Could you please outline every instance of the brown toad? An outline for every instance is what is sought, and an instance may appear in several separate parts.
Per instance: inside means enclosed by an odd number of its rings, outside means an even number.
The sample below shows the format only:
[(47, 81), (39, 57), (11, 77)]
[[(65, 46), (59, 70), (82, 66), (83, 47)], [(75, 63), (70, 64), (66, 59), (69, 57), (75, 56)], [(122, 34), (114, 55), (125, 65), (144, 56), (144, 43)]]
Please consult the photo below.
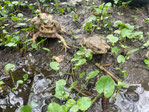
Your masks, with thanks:
[(110, 47), (104, 40), (100, 38), (96, 35), (92, 36), (88, 38), (83, 39), (80, 44), (83, 45), (85, 45), (87, 48), (88, 49), (94, 54), (103, 54), (107, 53), (107, 50), (111, 48)]
[(65, 40), (59, 33), (64, 32), (64, 30), (63, 30), (58, 22), (59, 21), (54, 20), (54, 17), (52, 15), (45, 13), (41, 13), (39, 14), (31, 20), (31, 23), (35, 25), (35, 29), (36, 33), (34, 34), (33, 35), (33, 41), (35, 44), (37, 37), (41, 36), (40, 37), (55, 38), (59, 38), (62, 42), (66, 51), (67, 48), (69, 48), (66, 43)]

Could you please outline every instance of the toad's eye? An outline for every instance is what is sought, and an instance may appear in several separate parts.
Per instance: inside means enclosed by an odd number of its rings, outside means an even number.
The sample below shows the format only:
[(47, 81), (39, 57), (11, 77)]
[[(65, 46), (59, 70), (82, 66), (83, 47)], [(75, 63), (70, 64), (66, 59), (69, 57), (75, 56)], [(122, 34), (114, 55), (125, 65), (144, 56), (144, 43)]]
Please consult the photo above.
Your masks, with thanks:
[(41, 30), (44, 30), (43, 26), (42, 28), (41, 26)]
[(36, 16), (39, 18), (40, 18), (40, 15)]

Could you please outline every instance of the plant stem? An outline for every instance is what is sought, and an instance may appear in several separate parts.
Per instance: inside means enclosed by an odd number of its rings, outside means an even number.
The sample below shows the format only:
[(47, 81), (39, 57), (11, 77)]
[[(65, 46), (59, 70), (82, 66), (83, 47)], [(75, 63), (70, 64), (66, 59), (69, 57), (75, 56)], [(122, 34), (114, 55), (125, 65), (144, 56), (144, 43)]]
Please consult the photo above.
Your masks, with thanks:
[(114, 98), (114, 103), (115, 101), (117, 96), (121, 88), (120, 86), (118, 90), (116, 93), (116, 94)]
[(82, 86), (77, 95), (76, 98), (77, 99), (80, 93), (87, 83), (89, 81), (87, 80), (83, 86)]
[(92, 105), (100, 95), (99, 93), (92, 101)]
[(15, 87), (15, 83), (13, 75), (11, 71), (10, 70), (10, 75), (13, 83)]

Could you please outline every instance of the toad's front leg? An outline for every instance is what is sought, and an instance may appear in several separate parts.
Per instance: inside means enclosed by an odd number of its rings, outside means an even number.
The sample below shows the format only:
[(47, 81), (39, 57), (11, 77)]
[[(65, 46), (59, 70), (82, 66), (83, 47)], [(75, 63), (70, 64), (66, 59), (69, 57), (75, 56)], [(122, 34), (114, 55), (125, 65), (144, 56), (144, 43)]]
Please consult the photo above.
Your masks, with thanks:
[(60, 39), (62, 42), (64, 46), (65, 50), (66, 52), (68, 47), (69, 48), (66, 43), (64, 38), (60, 35), (57, 33), (55, 33), (56, 37)]
[(37, 38), (40, 34), (40, 32), (37, 32), (34, 34), (33, 35), (32, 39), (33, 38), (32, 42), (35, 43), (36, 43), (36, 40)]

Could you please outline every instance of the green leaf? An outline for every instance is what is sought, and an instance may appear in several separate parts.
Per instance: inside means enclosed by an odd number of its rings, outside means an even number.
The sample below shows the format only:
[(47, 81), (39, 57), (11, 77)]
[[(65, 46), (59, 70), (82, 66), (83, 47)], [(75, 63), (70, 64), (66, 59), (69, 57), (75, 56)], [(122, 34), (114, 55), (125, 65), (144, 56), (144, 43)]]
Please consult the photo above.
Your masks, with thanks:
[(63, 8), (59, 8), (59, 12), (61, 13), (65, 13), (64, 12)]
[(62, 79), (56, 82), (56, 87), (55, 91), (56, 91), (54, 96), (57, 98), (61, 99), (62, 98), (66, 98), (70, 95), (68, 94), (66, 94), (65, 91), (64, 86), (66, 85), (66, 81)]
[(69, 109), (66, 105), (62, 105), (61, 108), (61, 112), (68, 112), (68, 108)]
[(69, 108), (76, 104), (76, 101), (74, 99), (70, 99), (66, 102), (66, 106)]
[(117, 27), (121, 24), (123, 24), (122, 21), (119, 20), (114, 22), (114, 27)]
[(107, 76), (103, 76), (97, 81), (96, 85), (96, 89), (99, 94), (102, 94), (100, 93), (104, 92), (104, 96), (107, 98), (111, 97), (112, 96), (115, 89), (114, 81), (113, 80), (110, 76), (106, 75)]
[(0, 81), (0, 86), (4, 84), (6, 84), (2, 81)]
[(78, 67), (86, 63), (86, 59), (81, 59), (74, 65), (77, 67)]
[(58, 104), (54, 102), (53, 102), (49, 104), (48, 107), (48, 112), (61, 112), (61, 106)]
[(13, 70), (15, 67), (15, 65), (10, 63), (8, 63), (4, 68), (5, 73), (6, 72), (9, 72)]
[(119, 81), (118, 84), (119, 87), (125, 88), (129, 88), (129, 86), (124, 83)]
[(77, 81), (73, 82), (70, 86), (71, 87), (67, 89), (69, 90), (71, 90), (77, 85)]
[(28, 80), (28, 74), (25, 74), (23, 75), (24, 81)]
[(94, 15), (92, 15), (88, 17), (88, 22), (92, 22), (92, 21), (96, 20), (96, 16)]
[(4, 46), (13, 47), (18, 46), (16, 45), (18, 44), (14, 43), (11, 42), (7, 44)]
[(146, 65), (149, 65), (149, 60), (147, 59), (145, 59), (144, 62)]
[(21, 18), (23, 17), (23, 14), (22, 13), (18, 13), (17, 16)]
[(80, 56), (84, 55), (84, 52), (80, 50), (79, 51), (78, 50), (76, 54)]
[(129, 50), (127, 53), (127, 55), (131, 54), (139, 50), (139, 48), (134, 48), (136, 49)]
[(144, 44), (142, 45), (145, 47), (149, 47), (149, 40)]
[(61, 65), (57, 62), (52, 62), (51, 61), (50, 66), (53, 70), (59, 70), (59, 65)]
[(74, 105), (70, 108), (69, 112), (78, 112), (79, 108), (79, 106), (78, 105)]
[(82, 78), (85, 74), (85, 72), (81, 72), (83, 73), (80, 73), (79, 77)]
[(72, 16), (75, 20), (78, 16), (77, 14), (73, 14)]
[(14, 21), (18, 21), (21, 20), (17, 17), (13, 16), (10, 18)]
[(122, 37), (129, 37), (129, 36), (131, 33), (132, 32), (128, 29), (125, 28), (121, 30), (121, 33)]
[(93, 56), (91, 52), (88, 50), (86, 50), (85, 55), (85, 57), (88, 59), (86, 60), (91, 60)]
[(22, 107), (21, 107), (20, 111), (21, 109), (21, 112), (31, 112), (31, 107), (27, 105)]
[(125, 61), (125, 57), (123, 55), (119, 55), (117, 58), (117, 62), (120, 63), (124, 63)]
[(22, 80), (18, 80), (17, 83), (19, 84), (23, 84), (23, 81)]
[(62, 79), (60, 81), (59, 79), (56, 83), (56, 86), (65, 86), (66, 85), (66, 81)]
[(118, 37), (116, 37), (111, 34), (112, 35), (109, 35), (105, 38), (107, 38), (111, 41), (109, 42), (116, 43), (118, 41)]
[(91, 99), (87, 97), (80, 97), (82, 98), (78, 99), (77, 104), (78, 105), (80, 110), (83, 111), (87, 110), (91, 105), (92, 103), (91, 104)]
[(42, 49), (48, 52), (49, 52), (51, 51), (47, 48), (43, 47)]
[(95, 77), (97, 74), (98, 76), (99, 71), (97, 70), (91, 72), (87, 75), (86, 79), (88, 80)]
[(112, 52), (116, 54), (121, 50), (116, 46), (112, 48)]

